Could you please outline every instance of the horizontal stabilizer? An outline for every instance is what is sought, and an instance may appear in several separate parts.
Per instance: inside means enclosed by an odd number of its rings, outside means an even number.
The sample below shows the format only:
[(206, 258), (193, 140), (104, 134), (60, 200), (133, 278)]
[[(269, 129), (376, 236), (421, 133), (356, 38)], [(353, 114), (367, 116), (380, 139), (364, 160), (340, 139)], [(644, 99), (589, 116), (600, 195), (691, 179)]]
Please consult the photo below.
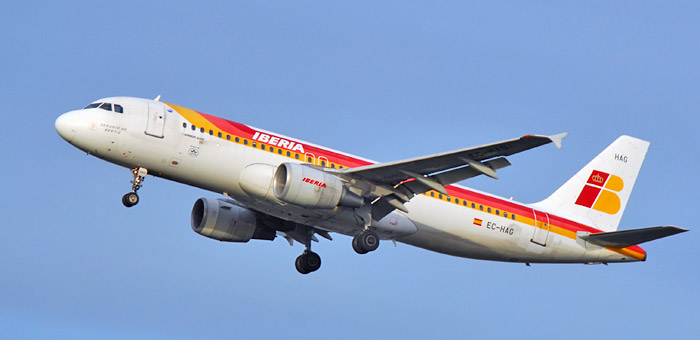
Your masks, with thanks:
[(689, 230), (674, 226), (661, 226), (657, 227), (645, 228), (599, 233), (579, 236), (580, 238), (590, 243), (607, 248), (622, 248), (631, 246), (684, 232)]

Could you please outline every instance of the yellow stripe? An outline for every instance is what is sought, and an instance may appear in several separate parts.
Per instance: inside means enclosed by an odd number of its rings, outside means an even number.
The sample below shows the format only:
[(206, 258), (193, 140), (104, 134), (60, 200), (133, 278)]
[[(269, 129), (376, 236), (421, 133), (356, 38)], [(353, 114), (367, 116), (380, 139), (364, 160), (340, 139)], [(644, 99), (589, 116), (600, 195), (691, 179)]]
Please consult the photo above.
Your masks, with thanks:
[[(176, 111), (188, 121), (192, 124), (198, 127), (203, 127), (207, 130), (213, 130), (218, 133), (229, 134), (219, 129), (213, 124), (196, 111), (177, 105), (165, 103)], [(644, 260), (644, 255), (626, 248), (605, 248), (608, 250), (616, 252), (626, 256), (640, 260)], [(556, 234), (576, 240), (576, 232), (558, 226), (550, 225), (550, 231)], [(514, 221), (540, 228), (536, 224), (534, 219), (527, 217), (507, 212), (515, 217)], [(479, 209), (464, 205), (459, 203), (467, 200), (455, 198), (447, 202), (475, 210)], [(255, 141), (249, 140), (248, 147), (260, 148), (263, 143), (255, 143), (257, 146), (252, 146)], [(495, 215), (494, 212), (488, 213), (489, 206), (478, 203), (484, 206), (484, 210), (479, 211), (485, 213)], [(308, 163), (307, 156), (303, 154), (299, 154), (301, 160)], [(286, 156), (286, 149), (282, 155), (291, 158), (295, 158), (296, 152), (291, 152), (291, 156)], [(441, 198), (435, 197), (433, 193), (432, 197), (446, 201), (449, 196), (445, 195)], [(314, 157), (311, 164), (319, 163), (318, 157)], [(238, 143), (242, 145), (245, 138), (238, 136), (242, 140)], [(494, 207), (491, 207), (493, 211), (498, 210)], [(341, 169), (343, 165), (336, 164)], [(497, 215), (497, 216), (508, 219), (507, 217)], [(329, 167), (332, 163), (327, 161)], [(427, 192), (422, 195), (429, 196)]]
[[(494, 214), (496, 209), (497, 208), (484, 205), (483, 203), (473, 202), (481, 206), (483, 206), (483, 210), (476, 207), (472, 208), (470, 204), (464, 205), (459, 203), (463, 201), (470, 203), (472, 202), (465, 199), (449, 197), (451, 198), (448, 202), (448, 196), (444, 195), (440, 195), (435, 191), (429, 191), (423, 194), (423, 195), (451, 203), (487, 214), (495, 215), (495, 216), (508, 219), (510, 218)], [(645, 255), (627, 248), (604, 248), (607, 250), (615, 252), (625, 256), (633, 258), (642, 261), (645, 259)], [(549, 227), (549, 231), (562, 236), (575, 240), (577, 237), (576, 232), (568, 229), (550, 224)], [(515, 214), (507, 211), (501, 210), (503, 212), (511, 215), (515, 215), (514, 221), (532, 226), (536, 228), (545, 229), (543, 226), (538, 226), (533, 218)], [(488, 213), (488, 208), (492, 208), (492, 212)]]
[(206, 130), (215, 128), (215, 126), (200, 114), (193, 110), (176, 105), (167, 103), (166, 104), (174, 109), (187, 120), (192, 124), (199, 127), (205, 127)]
[[(196, 111), (175, 104), (165, 103), (176, 111), (186, 120), (192, 125), (194, 125), (197, 129), (204, 128), (206, 134), (210, 129), (216, 137), (218, 133), (222, 133), (221, 139), (235, 143), (235, 137), (239, 138), (238, 144), (262, 150), (264, 143), (256, 141), (240, 136), (232, 135), (228, 132), (222, 130)], [(296, 159), (308, 163), (333, 168), (342, 169), (346, 166), (328, 161), (320, 156), (314, 156), (311, 161), (308, 161), (308, 155), (275, 146), (266, 145), (264, 151), (270, 152), (285, 157), (292, 159)], [(232, 136), (231, 141), (223, 137), (228, 135)], [(282, 155), (276, 150), (283, 149)], [(287, 157), (287, 151), (291, 153)], [(247, 140), (247, 145), (243, 142)], [(274, 151), (269, 150), (274, 147)], [(324, 166), (320, 162), (325, 162)], [(297, 153), (299, 156), (297, 159)]]

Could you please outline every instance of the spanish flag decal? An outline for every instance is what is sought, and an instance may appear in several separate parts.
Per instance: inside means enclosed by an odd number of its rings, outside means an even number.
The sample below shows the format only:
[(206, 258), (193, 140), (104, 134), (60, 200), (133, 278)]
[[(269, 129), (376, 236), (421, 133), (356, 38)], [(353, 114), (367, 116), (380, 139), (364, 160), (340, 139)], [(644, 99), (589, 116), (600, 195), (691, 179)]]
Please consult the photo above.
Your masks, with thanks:
[(482, 220), (477, 218), (475, 218), (474, 217), (473, 224), (478, 226), (482, 226)]
[(621, 205), (620, 197), (615, 192), (620, 192), (624, 186), (624, 182), (620, 177), (599, 171), (594, 170), (591, 174), (587, 182), (576, 201), (575, 204), (613, 215), (619, 212)]

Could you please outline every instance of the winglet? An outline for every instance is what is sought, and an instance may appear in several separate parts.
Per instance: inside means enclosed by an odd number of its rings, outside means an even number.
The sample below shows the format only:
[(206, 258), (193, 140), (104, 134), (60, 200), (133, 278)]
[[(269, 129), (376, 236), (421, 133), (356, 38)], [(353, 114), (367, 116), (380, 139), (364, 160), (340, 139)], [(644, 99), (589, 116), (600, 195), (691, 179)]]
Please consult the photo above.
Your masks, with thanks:
[(153, 100), (157, 102), (160, 101), (161, 97), (160, 93), (159, 95)]
[(558, 134), (555, 135), (549, 136), (548, 137), (554, 144), (558, 149), (561, 149), (562, 147), (562, 142), (563, 138), (567, 136), (569, 134), (566, 132)]

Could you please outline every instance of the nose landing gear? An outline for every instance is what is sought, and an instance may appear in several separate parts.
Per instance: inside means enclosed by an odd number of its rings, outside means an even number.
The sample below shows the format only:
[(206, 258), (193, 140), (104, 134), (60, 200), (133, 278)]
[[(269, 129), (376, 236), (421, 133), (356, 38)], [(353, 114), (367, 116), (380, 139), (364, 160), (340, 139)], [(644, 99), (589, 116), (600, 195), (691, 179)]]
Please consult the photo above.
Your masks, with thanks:
[(144, 168), (139, 167), (132, 169), (133, 179), (131, 182), (132, 184), (132, 191), (125, 194), (122, 198), (122, 202), (125, 207), (131, 207), (139, 203), (139, 197), (136, 192), (142, 187), (142, 182), (144, 181), (148, 171)]

